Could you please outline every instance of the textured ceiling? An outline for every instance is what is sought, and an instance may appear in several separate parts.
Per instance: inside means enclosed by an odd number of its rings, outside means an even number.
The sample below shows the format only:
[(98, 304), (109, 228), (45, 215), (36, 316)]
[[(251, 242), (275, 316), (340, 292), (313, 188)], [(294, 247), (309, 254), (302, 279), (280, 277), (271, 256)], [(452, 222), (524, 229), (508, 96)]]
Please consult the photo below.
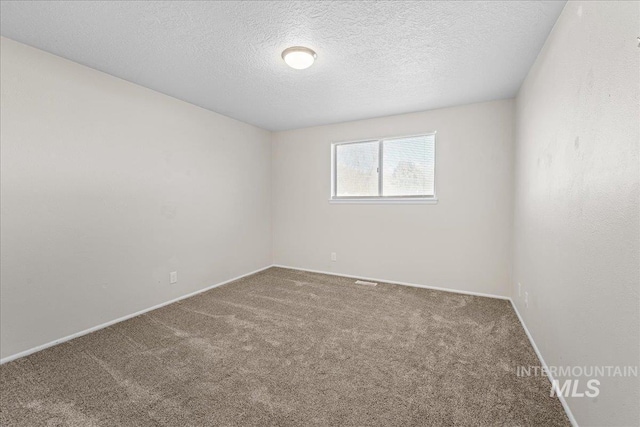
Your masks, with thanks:
[[(150, 1), (113, 2), (3, 1), (0, 10), (2, 35), (197, 105), (270, 130), (290, 129), (511, 97), (515, 95), (563, 7), (565, 2), (345, 2), (172, 2)], [(301, 71), (288, 68), (279, 55), (291, 45), (307, 45), (318, 53), (315, 66)]]

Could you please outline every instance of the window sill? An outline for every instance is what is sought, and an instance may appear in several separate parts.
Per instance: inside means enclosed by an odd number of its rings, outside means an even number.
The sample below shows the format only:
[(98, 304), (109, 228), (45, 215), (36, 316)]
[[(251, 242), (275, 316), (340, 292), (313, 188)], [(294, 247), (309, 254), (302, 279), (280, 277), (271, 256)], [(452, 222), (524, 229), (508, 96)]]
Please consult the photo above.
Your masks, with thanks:
[(355, 198), (351, 199), (347, 198), (333, 199), (329, 199), (329, 204), (437, 204), (439, 199), (432, 197), (430, 198)]

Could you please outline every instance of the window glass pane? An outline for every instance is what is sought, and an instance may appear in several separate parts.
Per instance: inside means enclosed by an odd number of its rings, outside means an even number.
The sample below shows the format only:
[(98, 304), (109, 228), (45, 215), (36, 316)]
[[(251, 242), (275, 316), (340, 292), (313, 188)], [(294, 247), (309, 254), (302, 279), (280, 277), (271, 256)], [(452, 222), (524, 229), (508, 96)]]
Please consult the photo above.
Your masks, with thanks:
[(434, 143), (435, 137), (432, 135), (383, 140), (383, 196), (434, 196)]
[(349, 197), (378, 196), (378, 164), (379, 146), (377, 141), (370, 142), (336, 145), (336, 195), (339, 197)]

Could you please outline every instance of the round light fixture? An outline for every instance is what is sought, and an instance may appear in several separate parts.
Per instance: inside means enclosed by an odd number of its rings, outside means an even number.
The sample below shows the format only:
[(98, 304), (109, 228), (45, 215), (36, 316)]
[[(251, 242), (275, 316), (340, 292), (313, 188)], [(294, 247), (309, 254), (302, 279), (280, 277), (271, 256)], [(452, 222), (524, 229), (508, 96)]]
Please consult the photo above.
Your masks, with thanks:
[(308, 48), (300, 46), (296, 46), (285, 49), (282, 53), (282, 57), (285, 62), (291, 67), (298, 70), (305, 69), (311, 66), (314, 62), (317, 57), (316, 53), (312, 50)]

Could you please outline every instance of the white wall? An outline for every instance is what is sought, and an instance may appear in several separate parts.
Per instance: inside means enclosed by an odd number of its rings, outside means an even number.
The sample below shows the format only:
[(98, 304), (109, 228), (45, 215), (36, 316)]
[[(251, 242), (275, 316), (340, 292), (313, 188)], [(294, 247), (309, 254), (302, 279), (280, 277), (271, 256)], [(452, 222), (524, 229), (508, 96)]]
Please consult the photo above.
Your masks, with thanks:
[[(513, 100), (504, 100), (424, 112), (275, 133), (273, 137), (273, 206), (274, 262), (281, 265), (507, 296), (510, 292), (509, 278), (511, 258), (513, 112)], [(330, 146), (332, 142), (378, 137), (418, 134), (437, 130), (436, 155), (436, 184), (439, 203), (435, 205), (383, 205), (329, 204), (330, 188)], [(330, 262), (330, 252), (337, 252), (337, 262)]]
[[(270, 133), (4, 38), (1, 42), (1, 319), (1, 356), (5, 357), (271, 264)], [(180, 273), (177, 285), (168, 284), (170, 270)]]
[[(513, 297), (547, 363), (555, 366), (638, 365), (640, 358), (640, 219), (639, 184), (640, 50), (637, 46), (639, 3), (569, 2), (521, 90), (516, 103), (506, 100), (272, 134), (3, 38), (1, 49), (1, 232), (0, 345), (2, 358), (265, 266), (273, 262), (282, 265)], [(437, 179), (438, 205), (378, 205), (330, 204), (330, 142), (423, 133), (437, 130)], [(568, 398), (570, 406), (580, 425), (638, 425), (640, 392), (638, 378), (603, 378), (599, 398)], [(519, 281), (531, 299), (527, 308), (514, 287)], [(169, 271), (179, 271), (178, 285), (168, 285)], [(330, 252), (337, 252), (338, 262), (330, 262)]]
[[(546, 362), (554, 366), (638, 365), (640, 361), (639, 228), (639, 135), (640, 50), (638, 46), (640, 2), (569, 2), (565, 8), (517, 97), (517, 153), (516, 158), (514, 283), (520, 282), (531, 298), (527, 309), (515, 290), (514, 299)], [(629, 378), (603, 378), (598, 398), (568, 398), (568, 404), (580, 425), (639, 425), (639, 378)]]

